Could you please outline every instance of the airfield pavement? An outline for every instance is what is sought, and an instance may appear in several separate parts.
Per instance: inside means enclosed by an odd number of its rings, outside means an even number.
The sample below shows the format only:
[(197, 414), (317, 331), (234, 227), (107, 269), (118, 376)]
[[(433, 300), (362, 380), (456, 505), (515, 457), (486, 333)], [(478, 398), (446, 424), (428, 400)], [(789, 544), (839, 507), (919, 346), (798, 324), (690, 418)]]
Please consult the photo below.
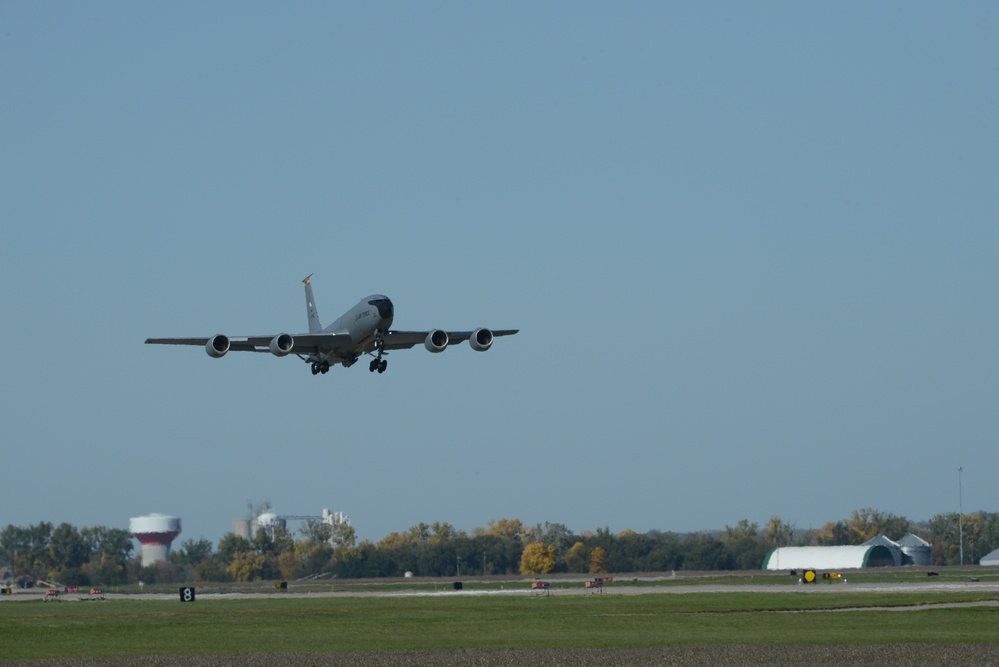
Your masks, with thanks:
[[(602, 667), (646, 666), (693, 667), (722, 666), (747, 667), (811, 665), (820, 667), (870, 665), (926, 667), (952, 665), (999, 666), (999, 644), (902, 644), (865, 646), (779, 646), (663, 647), (644, 649), (525, 649), (369, 652), (353, 653), (184, 656), (157, 656), (0, 661), (0, 665), (93, 667), (98, 665), (163, 667), (178, 665), (184, 667), (212, 667), (282, 665), (293, 667), (333, 666), (338, 667), (511, 667), (520, 665)], [(373, 591), (283, 592), (198, 593), (199, 599), (244, 599), (248, 597), (281, 597), (531, 595), (529, 589), (502, 590)], [(921, 583), (880, 583), (791, 587), (806, 594), (833, 592), (987, 591), (999, 593), (999, 582), (934, 582)], [(747, 592), (788, 592), (788, 585), (655, 585), (629, 586), (620, 580), (608, 594), (618, 595)], [(107, 593), (107, 599), (174, 599), (177, 593)], [(998, 601), (942, 604), (938, 607), (999, 606)], [(557, 588), (555, 595), (590, 595), (580, 584), (579, 588)], [(5, 599), (38, 600), (38, 593), (25, 591)], [(922, 606), (885, 608), (896, 613), (927, 608)], [(818, 613), (805, 611), (788, 613)]]
[[(630, 577), (618, 577), (613, 586), (606, 589), (606, 595), (623, 595), (754, 592), (759, 593), (776, 593), (799, 592), (803, 594), (851, 593), (960, 592), (987, 592), (999, 594), (999, 580), (974, 581), (970, 578), (962, 581), (929, 579), (923, 582), (850, 583), (847, 579), (841, 583), (797, 586), (783, 582), (772, 584), (656, 584), (668, 578), (633, 579), (636, 583), (641, 580), (644, 585), (629, 585)], [(452, 579), (398, 580), (356, 580), (330, 590), (280, 591), (267, 587), (230, 591), (197, 590), (198, 599), (206, 600), (264, 598), (388, 597), (465, 596), (530, 596), (538, 594), (528, 587), (523, 577), (504, 579), (511, 584), (509, 588), (480, 590), (476, 589), (452, 590)], [(562, 577), (549, 579), (553, 583), (552, 596), (586, 596), (600, 593), (583, 587), (584, 579)], [(350, 587), (354, 583), (383, 584), (398, 584), (402, 581), (413, 581), (424, 584), (435, 583), (437, 590), (375, 589), (356, 590)], [(154, 600), (172, 600), (177, 598), (177, 592), (119, 593), (105, 591), (105, 599)], [(36, 600), (45, 596), (46, 589), (14, 589), (13, 595), (0, 598), (0, 602)], [(67, 600), (90, 597), (82, 592), (61, 594)], [(490, 578), (464, 578), (465, 583), (498, 581)], [(999, 605), (997, 601), (972, 604)], [(891, 607), (887, 610), (906, 610), (906, 607)]]

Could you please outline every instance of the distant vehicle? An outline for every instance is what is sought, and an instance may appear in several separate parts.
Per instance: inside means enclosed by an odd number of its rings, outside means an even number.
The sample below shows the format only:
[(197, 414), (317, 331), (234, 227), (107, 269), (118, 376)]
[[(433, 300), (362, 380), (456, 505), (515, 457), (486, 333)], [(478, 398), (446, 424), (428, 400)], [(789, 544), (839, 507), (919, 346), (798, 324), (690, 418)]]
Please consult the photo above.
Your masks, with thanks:
[(203, 346), (210, 357), (221, 358), (230, 351), (270, 352), (279, 358), (292, 354), (309, 364), (313, 375), (327, 373), (332, 365), (340, 364), (349, 368), (363, 355), (372, 356), (368, 371), (382, 373), (387, 369), (387, 360), (383, 358), (390, 350), (409, 349), (421, 343), (432, 353), (440, 353), (450, 345), (467, 340), (474, 351), (487, 351), (496, 337), (518, 334), (518, 329), (495, 330), (480, 328), (470, 331), (447, 331), (436, 329), (425, 331), (401, 331), (391, 330), (394, 314), (393, 302), (384, 295), (371, 295), (360, 301), (325, 329), (321, 326), (314, 300), (310, 274), (304, 281), (309, 333), (292, 335), (285, 333), (263, 336), (230, 336), (219, 334), (205, 338), (148, 338), (145, 344), (189, 345)]

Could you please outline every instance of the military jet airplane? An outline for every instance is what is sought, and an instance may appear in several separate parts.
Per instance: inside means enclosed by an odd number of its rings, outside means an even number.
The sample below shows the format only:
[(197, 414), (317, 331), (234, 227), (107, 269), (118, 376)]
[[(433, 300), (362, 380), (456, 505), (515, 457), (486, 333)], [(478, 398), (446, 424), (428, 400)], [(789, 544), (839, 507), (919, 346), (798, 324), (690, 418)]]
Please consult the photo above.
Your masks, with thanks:
[(387, 369), (387, 360), (383, 358), (391, 350), (409, 349), (421, 343), (432, 353), (442, 353), (449, 345), (467, 340), (472, 349), (480, 352), (488, 350), (496, 337), (517, 334), (519, 329), (492, 330), (487, 328), (479, 328), (472, 331), (447, 331), (436, 329), (425, 331), (399, 331), (391, 329), (394, 315), (393, 301), (383, 295), (371, 295), (361, 300), (326, 328), (321, 326), (314, 300), (310, 274), (304, 281), (309, 332), (301, 334), (281, 333), (263, 336), (230, 336), (219, 334), (205, 338), (148, 338), (145, 344), (187, 345), (203, 346), (210, 357), (221, 358), (230, 351), (270, 352), (279, 358), (292, 354), (311, 365), (312, 375), (327, 373), (332, 365), (340, 364), (349, 368), (363, 355), (372, 356), (368, 371), (382, 373)]

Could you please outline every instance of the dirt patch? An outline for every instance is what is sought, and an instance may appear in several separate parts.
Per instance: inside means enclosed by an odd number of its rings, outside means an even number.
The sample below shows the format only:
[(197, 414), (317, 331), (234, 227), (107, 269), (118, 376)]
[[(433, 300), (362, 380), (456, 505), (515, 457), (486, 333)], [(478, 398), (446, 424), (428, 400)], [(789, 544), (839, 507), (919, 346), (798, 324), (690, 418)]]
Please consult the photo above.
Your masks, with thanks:
[(663, 666), (676, 667), (728, 666), (751, 667), (880, 665), (921, 667), (953, 665), (999, 666), (999, 647), (995, 645), (930, 645), (909, 644), (880, 646), (694, 647), (670, 647), (650, 649), (591, 649), (416, 651), (302, 655), (298, 654), (134, 657), (55, 660), (0, 661), (3, 665), (95, 667), (99, 665), (161, 667), (211, 667), (285, 665), (292, 667), (335, 666), (340, 667), (509, 667), (529, 664), (537, 666), (569, 665), (587, 667)]

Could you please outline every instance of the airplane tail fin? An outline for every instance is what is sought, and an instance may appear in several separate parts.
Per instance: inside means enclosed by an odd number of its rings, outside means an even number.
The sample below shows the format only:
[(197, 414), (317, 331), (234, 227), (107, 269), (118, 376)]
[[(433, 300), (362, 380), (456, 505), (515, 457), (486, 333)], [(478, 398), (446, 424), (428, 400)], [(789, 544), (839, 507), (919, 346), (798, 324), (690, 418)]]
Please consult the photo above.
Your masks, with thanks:
[(315, 304), (311, 282), (311, 274), (303, 281), (305, 288), (309, 333), (320, 333), (322, 329)]

